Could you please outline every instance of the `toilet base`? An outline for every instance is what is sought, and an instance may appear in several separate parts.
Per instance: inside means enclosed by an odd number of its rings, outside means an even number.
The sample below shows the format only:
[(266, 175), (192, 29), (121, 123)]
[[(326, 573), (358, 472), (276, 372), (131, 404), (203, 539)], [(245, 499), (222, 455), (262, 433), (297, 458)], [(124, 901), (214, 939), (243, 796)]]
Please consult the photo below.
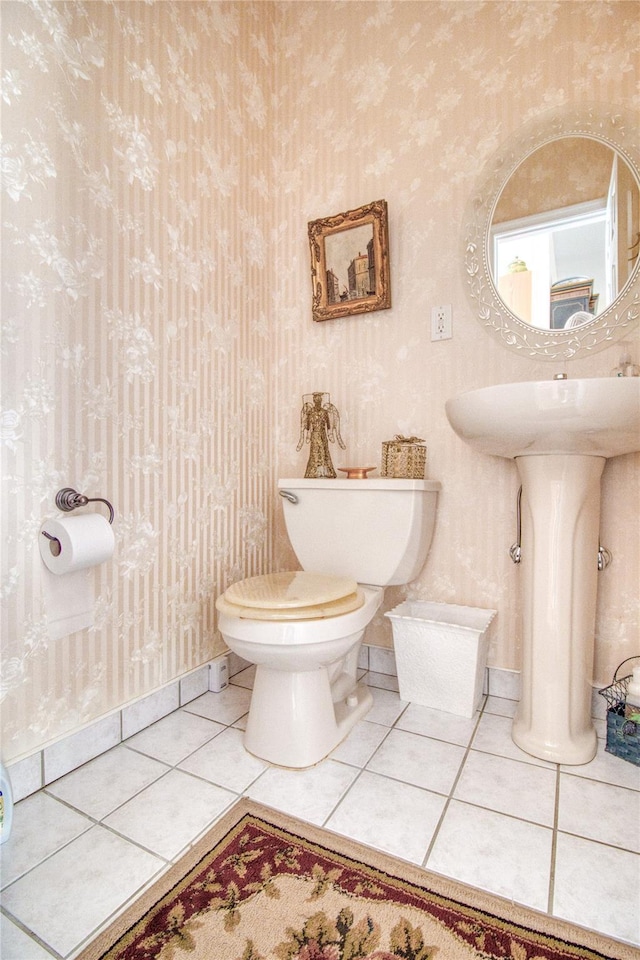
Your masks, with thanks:
[[(250, 710), (244, 740), (245, 747), (253, 755), (272, 764), (297, 769), (312, 766), (324, 759), (347, 735), (358, 720), (367, 714), (373, 703), (371, 692), (363, 682), (351, 685), (348, 691), (342, 683), (331, 684), (328, 671), (325, 667), (306, 672), (289, 672), (274, 670), (259, 663), (256, 670)], [(333, 700), (339, 686), (339, 699)]]

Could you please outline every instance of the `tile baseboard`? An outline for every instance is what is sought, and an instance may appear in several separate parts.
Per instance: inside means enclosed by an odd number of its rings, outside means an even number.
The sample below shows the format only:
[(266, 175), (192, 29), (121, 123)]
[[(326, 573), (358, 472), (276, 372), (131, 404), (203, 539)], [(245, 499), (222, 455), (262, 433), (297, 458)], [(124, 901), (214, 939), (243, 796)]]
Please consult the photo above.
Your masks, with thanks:
[[(7, 765), (16, 802), (32, 794), (137, 733), (211, 689), (209, 679), (212, 660), (150, 694), (128, 704), (110, 714), (24, 758)], [(488, 667), (485, 674), (484, 692), (492, 696), (518, 701), (520, 696), (520, 672), (494, 667)], [(394, 677), (398, 677), (393, 649), (362, 645), (359, 658), (360, 669)], [(606, 719), (606, 704), (594, 686), (592, 697), (592, 717), (599, 720)], [(231, 652), (227, 652), (230, 678), (251, 664)]]
[(129, 703), (81, 729), (59, 739), (30, 755), (6, 765), (11, 780), (14, 802), (23, 799), (98, 756), (198, 697), (210, 689), (209, 681), (210, 667), (215, 658), (153, 692)]

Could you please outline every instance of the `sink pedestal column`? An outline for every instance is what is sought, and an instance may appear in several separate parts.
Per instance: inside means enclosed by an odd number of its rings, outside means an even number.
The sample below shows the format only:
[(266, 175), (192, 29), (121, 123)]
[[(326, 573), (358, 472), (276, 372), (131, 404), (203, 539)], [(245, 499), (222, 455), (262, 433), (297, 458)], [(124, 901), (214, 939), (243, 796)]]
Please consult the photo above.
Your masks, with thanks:
[(596, 754), (596, 734), (591, 718), (592, 679), (597, 585), (597, 556), (599, 544), (600, 480), (606, 460), (602, 457), (577, 455), (533, 455), (516, 458), (522, 484), (522, 532), (523, 616), (522, 691), (512, 730), (513, 741), (524, 751), (541, 759), (564, 764), (588, 763)]

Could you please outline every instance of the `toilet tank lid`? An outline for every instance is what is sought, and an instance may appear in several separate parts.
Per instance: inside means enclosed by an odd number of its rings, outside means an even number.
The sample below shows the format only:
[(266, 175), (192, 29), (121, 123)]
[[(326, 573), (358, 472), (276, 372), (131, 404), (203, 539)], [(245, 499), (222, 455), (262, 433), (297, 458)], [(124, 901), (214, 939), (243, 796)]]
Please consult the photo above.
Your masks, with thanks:
[(438, 492), (441, 488), (441, 482), (429, 479), (422, 480), (379, 477), (360, 480), (349, 480), (345, 478), (329, 479), (286, 478), (277, 480), (278, 489), (349, 489), (372, 490), (402, 490), (409, 491), (413, 490)]

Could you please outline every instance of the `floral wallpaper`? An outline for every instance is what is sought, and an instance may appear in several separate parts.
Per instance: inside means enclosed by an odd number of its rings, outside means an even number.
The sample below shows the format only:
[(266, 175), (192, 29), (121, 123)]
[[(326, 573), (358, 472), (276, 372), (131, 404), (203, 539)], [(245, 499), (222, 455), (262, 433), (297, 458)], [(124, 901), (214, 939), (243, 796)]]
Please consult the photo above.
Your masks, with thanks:
[[(518, 572), (506, 553), (515, 535), (516, 468), (511, 462), (475, 454), (457, 439), (446, 422), (443, 402), (456, 392), (499, 381), (552, 377), (558, 364), (513, 355), (484, 332), (466, 299), (461, 266), (462, 225), (468, 196), (486, 158), (526, 120), (558, 105), (598, 101), (638, 111), (638, 2), (474, 2), (467, 0), (257, 2), (193, 0), (4, 1), (2, 5), (2, 638), (3, 756), (14, 760), (157, 688), (223, 651), (215, 621), (214, 598), (231, 580), (294, 563), (275, 500), (275, 477), (304, 474), (305, 452), (296, 453), (301, 395), (326, 390), (341, 413), (346, 452), (335, 451), (336, 466), (380, 463), (381, 443), (398, 433), (422, 435), (428, 446), (428, 475), (443, 482), (431, 554), (416, 583), (387, 591), (384, 610), (406, 596), (498, 609), (491, 664), (518, 670), (520, 621)], [(381, 198), (389, 205), (392, 310), (317, 324), (312, 322), (306, 223)], [(615, 559), (599, 580), (595, 681), (605, 683), (618, 662), (638, 650), (638, 455), (608, 462), (603, 479), (601, 537)], [(94, 625), (56, 637), (62, 592), (44, 576), (37, 543), (41, 521), (56, 514), (55, 492), (66, 484), (114, 503), (116, 548), (113, 560), (89, 572)], [(620, 344), (569, 365), (569, 376), (606, 376), (619, 360)], [(452, 304), (453, 339), (434, 343), (428, 335), (431, 306)], [(367, 632), (368, 643), (391, 647), (390, 623), (380, 614)], [(627, 338), (638, 362), (638, 331)]]
[[(273, 480), (270, 312), (268, 256), (271, 50), (272, 8), (242, 4), (114, 2), (10, 2), (3, 5), (3, 385), (3, 751), (19, 755), (171, 680), (225, 650), (215, 631), (214, 599), (227, 582), (265, 569), (270, 558), (268, 494)], [(55, 493), (67, 484), (89, 496), (107, 497), (114, 505), (116, 548), (113, 560), (90, 571), (95, 626), (53, 641), (63, 586), (44, 574), (37, 543), (41, 520), (56, 515)]]
[(570, 205), (606, 198), (610, 183), (612, 171), (613, 152), (610, 147), (597, 141), (574, 137), (555, 141), (540, 148), (524, 161), (509, 180), (501, 194), (494, 213), (493, 222), (500, 223), (536, 213), (555, 210)]

